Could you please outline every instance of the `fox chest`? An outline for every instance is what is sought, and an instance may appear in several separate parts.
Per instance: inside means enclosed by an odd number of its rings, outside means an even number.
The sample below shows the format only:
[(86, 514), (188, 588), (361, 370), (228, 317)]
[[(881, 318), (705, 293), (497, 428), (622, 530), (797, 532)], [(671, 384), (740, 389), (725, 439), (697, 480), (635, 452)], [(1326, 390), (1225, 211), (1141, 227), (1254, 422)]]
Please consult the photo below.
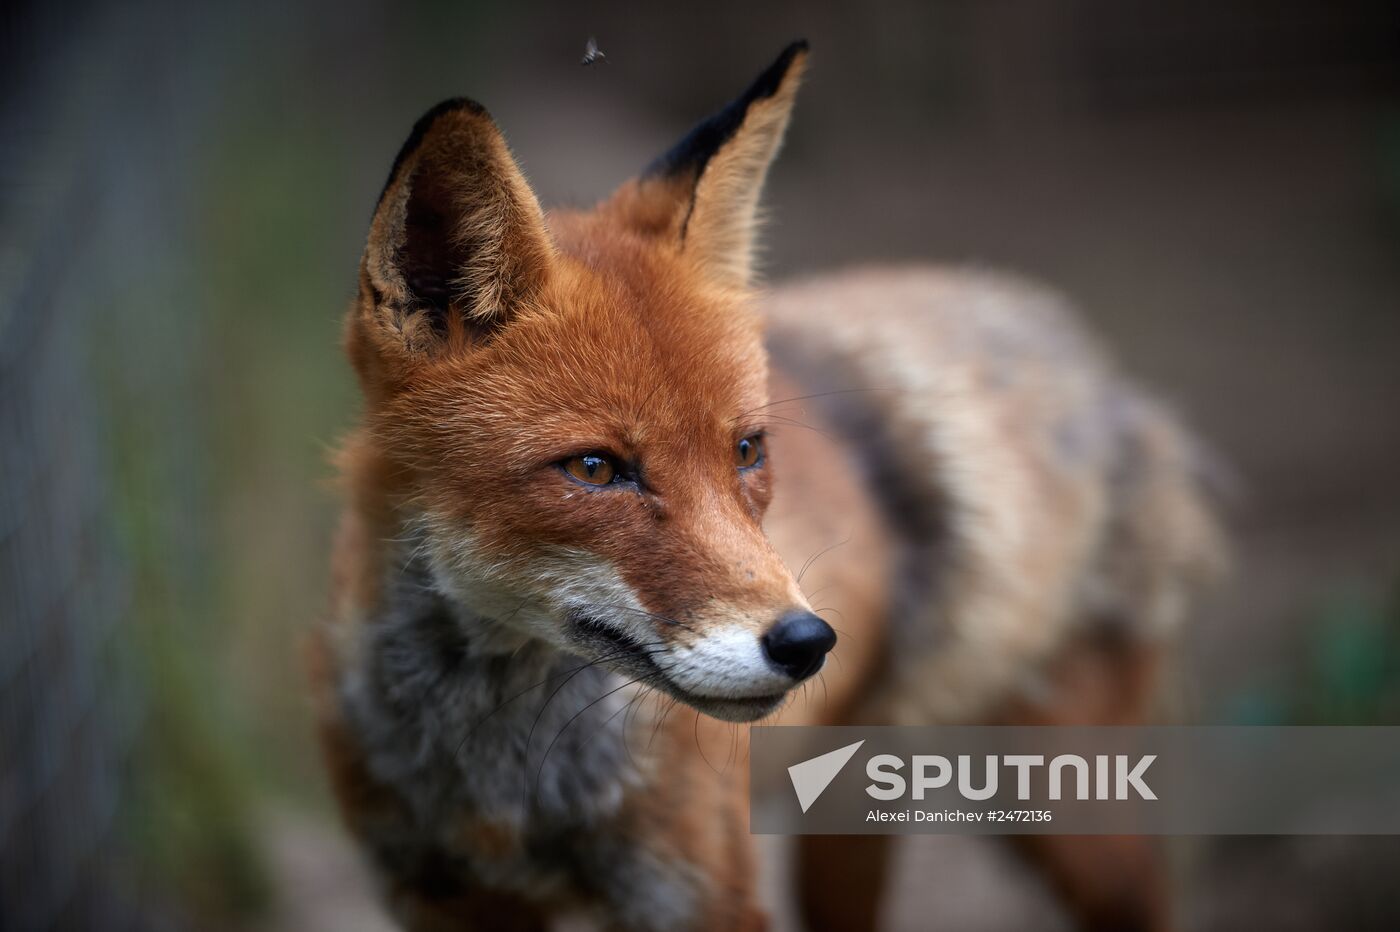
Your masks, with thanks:
[(459, 761), (455, 777), (442, 779), (435, 774), (403, 775), (394, 785), (382, 787), (387, 804), (376, 817), (355, 820), (378, 872), (398, 895), (425, 901), (463, 903), (504, 894), (552, 911), (601, 908), (612, 914), (635, 911), (635, 928), (679, 929), (690, 925), (693, 911), (703, 899), (706, 882), (694, 866), (653, 847), (628, 810), (628, 791), (646, 793), (646, 786), (636, 786), (636, 774), (603, 769), (600, 762), (565, 753), (555, 765), (552, 752), (536, 775), (545, 787), (534, 790), (523, 765), (541, 766), (521, 748), (516, 755), (503, 751), (495, 758)]

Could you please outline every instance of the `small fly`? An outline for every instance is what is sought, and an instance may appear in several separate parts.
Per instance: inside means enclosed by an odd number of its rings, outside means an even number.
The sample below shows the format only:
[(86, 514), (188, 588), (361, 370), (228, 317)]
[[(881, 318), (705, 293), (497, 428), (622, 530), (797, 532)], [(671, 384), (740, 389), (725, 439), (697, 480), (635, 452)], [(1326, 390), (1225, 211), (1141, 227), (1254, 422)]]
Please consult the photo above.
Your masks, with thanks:
[(606, 63), (607, 59), (606, 55), (599, 49), (595, 38), (591, 37), (587, 41), (585, 51), (580, 63), (585, 66), (588, 66), (600, 62)]

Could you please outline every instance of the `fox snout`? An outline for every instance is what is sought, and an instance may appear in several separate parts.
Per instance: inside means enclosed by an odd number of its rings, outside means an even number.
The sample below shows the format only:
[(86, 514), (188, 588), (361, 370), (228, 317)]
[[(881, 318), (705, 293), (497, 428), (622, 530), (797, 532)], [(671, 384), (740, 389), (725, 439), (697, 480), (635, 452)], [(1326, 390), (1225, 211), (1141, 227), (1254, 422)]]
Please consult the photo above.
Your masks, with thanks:
[(645, 639), (632, 626), (622, 627), (614, 617), (573, 612), (568, 622), (574, 642), (585, 652), (711, 716), (730, 721), (752, 721), (773, 712), (793, 688), (822, 670), (827, 655), (837, 643), (837, 635), (825, 621), (803, 607), (784, 611), (775, 622), (758, 631), (748, 624), (684, 625), (682, 638)]
[(724, 625), (695, 629), (687, 639), (677, 639), (651, 658), (657, 671), (657, 685), (685, 703), (716, 718), (733, 721), (747, 721), (761, 718), (775, 710), (794, 688), (820, 670), (838, 638), (827, 623), (803, 607), (784, 611), (775, 622), (758, 631), (748, 624)]

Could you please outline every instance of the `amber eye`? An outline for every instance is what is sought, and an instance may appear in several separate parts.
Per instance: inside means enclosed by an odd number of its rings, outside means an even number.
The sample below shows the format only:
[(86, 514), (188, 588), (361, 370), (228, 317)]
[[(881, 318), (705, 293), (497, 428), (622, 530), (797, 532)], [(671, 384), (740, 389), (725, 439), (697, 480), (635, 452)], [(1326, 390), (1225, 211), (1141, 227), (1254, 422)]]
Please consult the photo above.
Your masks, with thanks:
[(586, 454), (568, 459), (562, 465), (565, 471), (572, 477), (585, 484), (602, 486), (612, 482), (617, 474), (617, 469), (609, 458), (596, 454)]
[(743, 439), (738, 442), (735, 449), (737, 466), (742, 469), (754, 466), (758, 463), (762, 455), (761, 435), (754, 435)]

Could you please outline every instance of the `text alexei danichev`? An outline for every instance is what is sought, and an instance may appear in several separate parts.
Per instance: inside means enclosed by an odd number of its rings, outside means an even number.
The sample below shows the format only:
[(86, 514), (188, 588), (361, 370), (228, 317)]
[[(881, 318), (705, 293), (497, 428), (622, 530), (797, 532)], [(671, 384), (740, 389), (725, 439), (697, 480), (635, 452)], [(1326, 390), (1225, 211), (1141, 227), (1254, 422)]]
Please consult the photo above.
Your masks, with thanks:
[(977, 811), (950, 809), (936, 811), (920, 810), (907, 810), (889, 811), (872, 809), (867, 812), (865, 822), (933, 822), (938, 823), (961, 822), (1052, 822), (1052, 813), (1048, 810), (1021, 809)]

